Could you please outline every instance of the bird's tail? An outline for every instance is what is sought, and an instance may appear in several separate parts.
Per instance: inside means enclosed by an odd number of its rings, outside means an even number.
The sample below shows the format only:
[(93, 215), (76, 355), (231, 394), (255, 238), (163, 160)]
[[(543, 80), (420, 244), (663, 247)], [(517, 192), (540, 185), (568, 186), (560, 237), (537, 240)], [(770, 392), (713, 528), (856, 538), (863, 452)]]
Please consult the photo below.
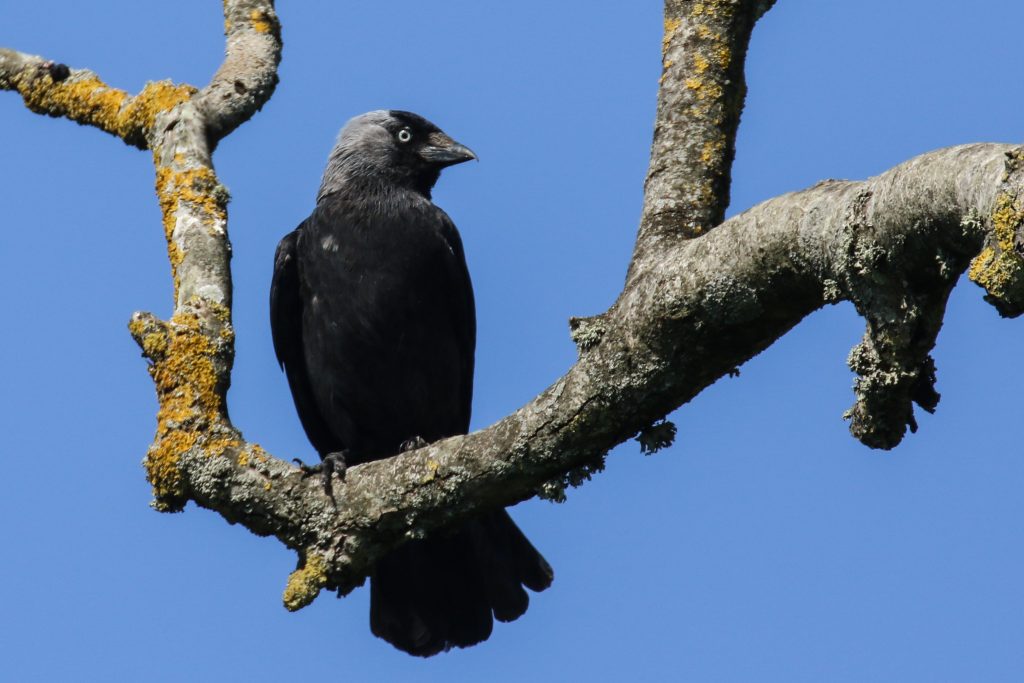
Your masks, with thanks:
[(494, 618), (505, 622), (515, 620), (527, 610), (529, 599), (523, 586), (537, 592), (546, 589), (554, 579), (552, 569), (503, 509), (471, 520), (453, 532), (405, 543), (380, 561), (371, 576), (370, 624), (373, 633), (402, 650), (417, 656), (430, 656), (454, 647), (466, 647), (486, 640), (491, 632)]

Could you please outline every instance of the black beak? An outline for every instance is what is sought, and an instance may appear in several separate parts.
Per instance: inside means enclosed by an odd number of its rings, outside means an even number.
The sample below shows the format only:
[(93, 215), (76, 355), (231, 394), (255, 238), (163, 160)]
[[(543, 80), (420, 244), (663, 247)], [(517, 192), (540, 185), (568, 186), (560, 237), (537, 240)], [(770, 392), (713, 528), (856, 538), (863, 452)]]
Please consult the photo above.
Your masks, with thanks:
[(442, 168), (478, 158), (476, 154), (467, 147), (453, 140), (443, 133), (435, 132), (428, 137), (428, 144), (421, 148), (419, 153), (422, 158), (432, 164)]

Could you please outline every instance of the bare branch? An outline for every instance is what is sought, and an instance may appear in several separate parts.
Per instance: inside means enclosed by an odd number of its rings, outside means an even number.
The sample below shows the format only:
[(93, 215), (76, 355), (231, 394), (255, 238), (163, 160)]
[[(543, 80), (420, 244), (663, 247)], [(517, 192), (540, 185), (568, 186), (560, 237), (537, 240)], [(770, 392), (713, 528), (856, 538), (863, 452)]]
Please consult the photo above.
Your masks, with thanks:
[(775, 2), (757, 2), (753, 0), (666, 0), (662, 54), (663, 66), (650, 164), (645, 185), (644, 209), (630, 272), (646, 259), (659, 259), (663, 241), (698, 236), (722, 222), (729, 200), (730, 172), (735, 150), (735, 140), (746, 91), (743, 66), (754, 23)]
[(226, 46), (226, 58), (211, 81), (199, 94), (197, 102), (205, 121), (211, 147), (258, 111), (271, 96), (278, 82), (277, 71), (282, 49), (280, 26), (272, 0), (230, 0), (224, 3)]

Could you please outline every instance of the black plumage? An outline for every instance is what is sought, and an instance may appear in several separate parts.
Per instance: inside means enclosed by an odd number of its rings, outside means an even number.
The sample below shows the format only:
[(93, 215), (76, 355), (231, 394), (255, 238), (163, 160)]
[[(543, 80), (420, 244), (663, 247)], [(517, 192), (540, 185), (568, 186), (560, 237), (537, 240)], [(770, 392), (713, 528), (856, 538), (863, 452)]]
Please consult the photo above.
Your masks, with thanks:
[[(300, 419), (312, 444), (325, 462), (352, 465), (393, 455), (417, 438), (429, 442), (469, 430), (475, 342), (475, 313), (472, 289), (459, 233), (447, 215), (430, 201), (431, 190), (443, 168), (476, 156), (417, 114), (381, 110), (354, 118), (343, 129), (329, 159), (314, 212), (282, 240), (277, 249), (271, 295), (271, 324), (276, 355), (286, 373)], [(469, 646), (488, 638), (493, 617), (506, 622), (523, 615), (529, 602), (524, 586), (539, 592), (551, 584), (552, 570), (503, 509), (496, 510), (450, 530), (405, 543), (379, 562), (371, 576), (371, 630), (409, 654), (428, 656), (455, 646)]]

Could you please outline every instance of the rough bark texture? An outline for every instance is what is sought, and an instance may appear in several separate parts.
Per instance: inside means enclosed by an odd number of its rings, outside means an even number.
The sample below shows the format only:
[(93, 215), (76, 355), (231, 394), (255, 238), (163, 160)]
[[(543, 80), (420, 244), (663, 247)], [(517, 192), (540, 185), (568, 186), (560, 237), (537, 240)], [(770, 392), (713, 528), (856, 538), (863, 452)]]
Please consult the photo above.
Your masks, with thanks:
[(485, 430), (350, 469), (346, 482), (335, 481), (336, 503), (326, 497), (317, 481), (244, 439), (228, 419), (226, 403), (233, 349), (226, 193), (213, 172), (210, 154), (217, 141), (251, 116), (272, 93), (280, 51), (280, 31), (269, 0), (228, 0), (225, 4), (228, 57), (206, 89), (156, 82), (135, 96), (110, 88), (93, 74), (9, 50), (0, 50), (0, 88), (18, 90), (31, 110), (99, 127), (134, 145), (152, 150), (175, 291), (175, 313), (168, 322), (137, 312), (129, 327), (149, 361), (159, 400), (157, 433), (145, 461), (158, 510), (179, 511), (190, 499), (261, 535), (273, 535), (299, 553), (300, 564), (285, 588), (285, 606), (298, 610), (326, 587), (345, 593), (361, 583), (375, 560), (394, 545), (482, 509), (510, 504), (537, 494), (555, 498), (599, 469), (608, 449), (639, 433), (645, 450), (669, 444), (675, 428), (659, 419), (771, 344), (809, 313), (828, 303), (851, 300), (867, 322), (865, 335), (848, 360), (858, 376), (850, 417), (852, 434), (871, 447), (892, 448), (914, 424), (913, 405), (935, 410), (934, 367), (930, 355), (951, 288), (966, 269), (1004, 316), (1024, 312), (1024, 149), (1008, 145), (974, 144), (925, 154), (865, 182), (826, 181), (807, 190), (773, 199), (723, 223), (736, 130), (743, 99), (743, 60), (754, 23), (773, 3), (769, 0), (667, 0), (662, 81), (643, 215), (627, 282), (613, 308), (598, 317), (571, 321), (581, 358), (570, 370), (531, 402)]

